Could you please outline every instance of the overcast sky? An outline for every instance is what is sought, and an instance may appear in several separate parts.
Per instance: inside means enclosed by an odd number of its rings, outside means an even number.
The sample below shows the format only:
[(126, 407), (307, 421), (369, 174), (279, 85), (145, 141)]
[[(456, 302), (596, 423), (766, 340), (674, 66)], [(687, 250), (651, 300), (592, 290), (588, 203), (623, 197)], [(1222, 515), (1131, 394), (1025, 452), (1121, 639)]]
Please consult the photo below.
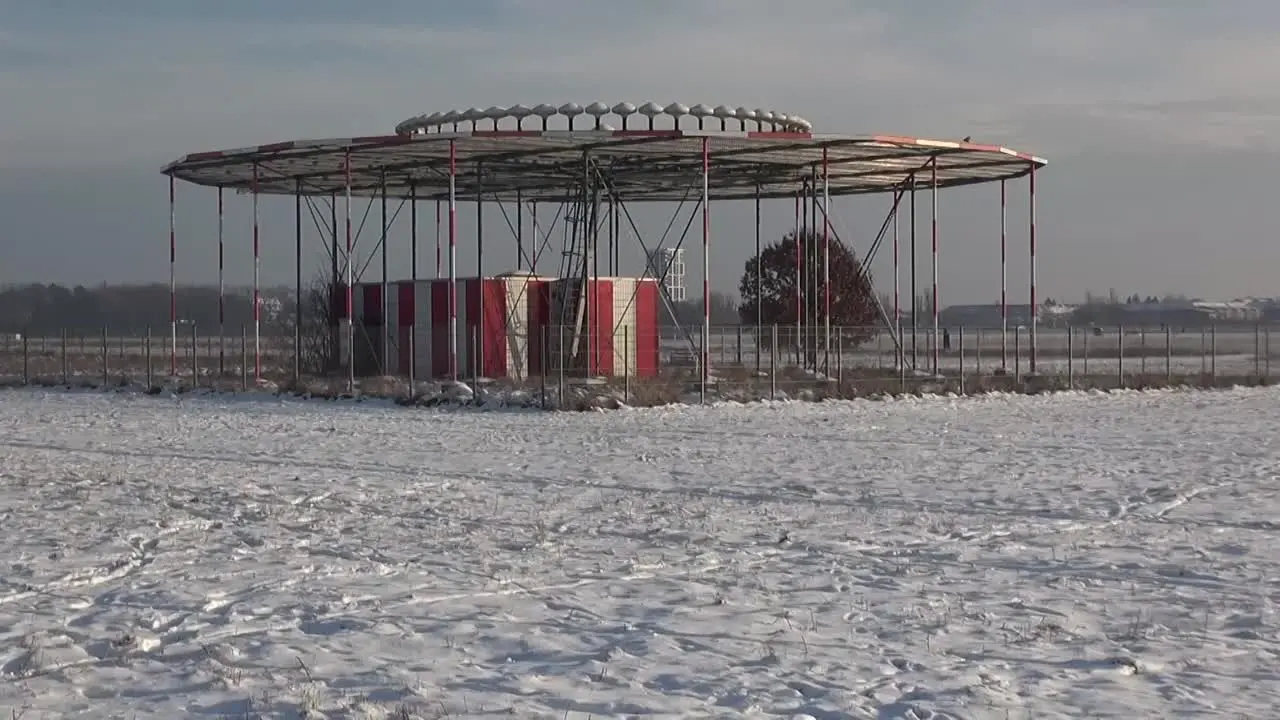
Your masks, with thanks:
[[(822, 132), (907, 134), (1000, 143), (1049, 158), (1039, 178), (1040, 294), (1076, 300), (1087, 290), (1226, 297), (1280, 294), (1280, 226), (1273, 169), (1280, 163), (1280, 4), (1270, 0), (1072, 0), (792, 0), (466, 0), (219, 0), (215, 3), (151, 0), (0, 0), (0, 282), (47, 281), (87, 283), (167, 280), (168, 185), (159, 168), (184, 153), (301, 138), (383, 134), (407, 116), (455, 107), (601, 101), (708, 103), (776, 108), (805, 115)], [(944, 191), (941, 200), (941, 297), (944, 304), (998, 299), (998, 187)], [(216, 280), (215, 191), (178, 187), (178, 274), (184, 283)], [(753, 246), (750, 206), (725, 204), (714, 211), (713, 285), (732, 289)], [(263, 203), (264, 279), (284, 283), (292, 277), (292, 201), (274, 199)], [(856, 248), (865, 249), (889, 205), (888, 197), (836, 203), (837, 225)], [(230, 198), (227, 219), (229, 281), (246, 283), (251, 276), (248, 199)], [(1011, 298), (1024, 299), (1027, 274), (1025, 181), (1011, 187)], [(771, 239), (788, 230), (790, 205), (781, 201), (765, 206), (765, 230)], [(393, 232), (393, 275), (407, 274), (407, 224)], [(875, 265), (876, 283), (885, 291), (893, 286), (887, 251)], [(309, 234), (308, 272), (324, 263), (319, 238)], [(645, 227), (660, 229), (671, 207), (647, 212)], [(433, 210), (423, 208), (423, 243), (433, 244)], [(515, 258), (495, 252), (494, 269), (506, 269)]]

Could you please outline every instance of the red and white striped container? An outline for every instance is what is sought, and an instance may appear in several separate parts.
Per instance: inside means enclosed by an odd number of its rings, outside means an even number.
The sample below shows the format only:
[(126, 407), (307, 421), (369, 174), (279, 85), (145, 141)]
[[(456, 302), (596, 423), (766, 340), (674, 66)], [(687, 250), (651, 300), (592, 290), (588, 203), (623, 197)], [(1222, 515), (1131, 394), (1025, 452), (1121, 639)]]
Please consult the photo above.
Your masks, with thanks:
[[(522, 379), (559, 371), (559, 338), (564, 335), (568, 347), (576, 325), (572, 318), (562, 331), (559, 298), (560, 283), (578, 283), (582, 281), (543, 278), (526, 273), (508, 273), (493, 278), (457, 278), (457, 373), (460, 378), (480, 377)], [(354, 313), (359, 322), (356, 346), (374, 365), (357, 364), (362, 375), (379, 372), (382, 332), (389, 332), (390, 353), (382, 373), (407, 375), (411, 359), (416, 358), (414, 373), (417, 378), (447, 378), (450, 374), (449, 317), (449, 281), (442, 279), (390, 283), (386, 324), (381, 316), (381, 284), (363, 284), (355, 294)], [(585, 370), (591, 375), (649, 377), (657, 374), (659, 295), (656, 280), (628, 278), (602, 278), (590, 280), (586, 311), (592, 329), (577, 341), (590, 344)]]

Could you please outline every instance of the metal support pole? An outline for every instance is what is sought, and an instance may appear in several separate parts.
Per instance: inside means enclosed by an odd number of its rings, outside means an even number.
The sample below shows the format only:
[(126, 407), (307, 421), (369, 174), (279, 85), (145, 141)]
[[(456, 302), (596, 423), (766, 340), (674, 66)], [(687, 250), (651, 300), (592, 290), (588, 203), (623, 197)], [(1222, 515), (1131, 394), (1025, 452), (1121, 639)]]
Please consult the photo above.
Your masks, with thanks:
[(701, 373), (700, 400), (705, 402), (708, 382), (710, 378), (709, 365), (710, 315), (710, 273), (709, 269), (710, 249), (709, 176), (710, 166), (710, 155), (709, 138), (705, 136), (702, 139), (702, 212), (703, 318), (701, 358)]
[(448, 339), (449, 365), (449, 376), (452, 381), (458, 381), (458, 340), (456, 259), (457, 225), (456, 179), (457, 171), (457, 139), (449, 139), (449, 186), (448, 209), (449, 220), (448, 239), (449, 249), (448, 272), (448, 297), (449, 335)]
[(910, 265), (909, 276), (910, 293), (912, 300), (911, 323), (912, 334), (911, 345), (911, 366), (913, 371), (918, 368), (918, 327), (919, 305), (916, 273), (917, 269), (917, 256), (916, 252), (917, 226), (916, 181), (914, 174), (910, 178), (910, 184), (909, 258)]
[(810, 232), (807, 239), (809, 244), (806, 256), (810, 271), (808, 280), (810, 288), (808, 307), (810, 326), (808, 333), (809, 354), (812, 358), (812, 369), (818, 370), (818, 336), (820, 305), (819, 285), (821, 280), (821, 259), (819, 243), (820, 239), (817, 226), (819, 198), (818, 187), (819, 165), (815, 164), (811, 169), (810, 193), (806, 208), (809, 218), (807, 222)]
[(353, 293), (354, 278), (352, 196), (352, 180), (351, 151), (348, 147), (344, 156), (345, 231), (345, 307), (347, 356), (347, 391), (353, 393), (355, 386), (355, 326)]
[(1036, 281), (1036, 193), (1035, 174), (1036, 168), (1034, 164), (1030, 167), (1029, 180), (1029, 275), (1030, 307), (1030, 349), (1029, 370), (1032, 375), (1037, 374), (1037, 353), (1038, 307)]
[(337, 209), (337, 193), (330, 193), (330, 278), (324, 300), (326, 307), (325, 317), (327, 325), (325, 330), (328, 334), (329, 356), (323, 371), (327, 373), (336, 369), (340, 360), (340, 322), (336, 316), (338, 312), (338, 291), (340, 282), (339, 265), (339, 231)]
[(1006, 181), (1001, 179), (1000, 184), (1000, 306), (1001, 328), (1001, 373), (1007, 373), (1008, 365), (1008, 334), (1007, 273), (1007, 194)]
[(824, 146), (822, 152), (823, 193), (822, 198), (823, 226), (823, 279), (824, 349), (824, 374), (830, 374), (831, 334), (831, 302), (830, 279), (830, 207), (829, 164), (828, 147)]
[(253, 326), (254, 368), (254, 377), (255, 383), (261, 379), (261, 344), (260, 321), (261, 305), (260, 272), (260, 235), (259, 212), (259, 168), (255, 162), (252, 172), (252, 235), (253, 269), (252, 312)]
[(303, 313), (302, 258), (303, 234), (302, 217), (303, 195), (303, 181), (299, 178), (296, 182), (295, 209), (295, 306), (294, 329), (294, 351), (293, 376), (295, 387), (300, 383), (302, 371), (302, 335)]
[(535, 200), (530, 202), (530, 211), (531, 225), (533, 230), (534, 250), (530, 258), (530, 272), (535, 275), (537, 274), (537, 262), (539, 258), (542, 241), (542, 235), (539, 230), (537, 215), (537, 201)]
[(756, 271), (755, 275), (756, 293), (756, 322), (753, 337), (756, 349), (755, 354), (755, 369), (758, 376), (761, 369), (761, 356), (759, 348), (761, 336), (763, 313), (762, 280), (761, 213), (761, 189), (758, 183), (755, 189), (754, 207), (755, 213), (754, 219)]
[(932, 329), (932, 372), (936, 377), (940, 372), (939, 294), (938, 271), (938, 192), (937, 157), (934, 156), (931, 163), (931, 270), (932, 278), (931, 301)]
[(475, 319), (477, 330), (472, 333), (474, 340), (471, 348), (474, 355), (470, 360), (473, 370), (473, 382), (483, 375), (487, 375), (485, 364), (485, 349), (487, 334), (485, 291), (482, 286), (485, 281), (484, 266), (483, 179), (483, 169), (481, 164), (477, 162), (476, 173), (477, 192), (475, 201), (476, 217), (476, 256), (478, 305), (479, 317)]
[(517, 189), (515, 202), (516, 206), (516, 232), (517, 254), (517, 270), (520, 271), (524, 269), (524, 263), (525, 255), (523, 237), (523, 223), (524, 209), (522, 197), (522, 193)]
[[(416, 298), (419, 279), (418, 244), (417, 191), (416, 181), (409, 181), (410, 225), (411, 286), (414, 297)], [(407, 370), (410, 398), (414, 396), (416, 389), (417, 348), (416, 343), (417, 307), (415, 307), (411, 319), (408, 331), (408, 350), (409, 366)]]
[(387, 197), (386, 174), (384, 170), (380, 175), (380, 217), (381, 225), (380, 248), (380, 301), (379, 314), (381, 318), (380, 345), (380, 353), (381, 357), (380, 370), (383, 374), (389, 374), (391, 344), (390, 339), (391, 325), (388, 313), (390, 303), (388, 295), (389, 287), (388, 248), (389, 220), (387, 209)]
[(435, 206), (435, 273), (434, 277), (437, 279), (441, 278), (442, 266), (441, 223), (442, 223), (441, 202), (436, 199)]
[(902, 326), (900, 292), (900, 249), (899, 226), (897, 207), (899, 200), (895, 198), (895, 205), (892, 220), (892, 247), (893, 289), (894, 326), (897, 339), (896, 356), (896, 362), (900, 367), (904, 361), (902, 339)]
[(218, 325), (219, 331), (218, 368), (219, 376), (225, 373), (226, 330), (225, 325), (225, 250), (224, 227), (224, 190), (220, 185), (217, 189), (217, 216), (218, 292)]
[(169, 175), (169, 235), (170, 295), (170, 376), (177, 377), (177, 330), (176, 283), (176, 181), (173, 175)]
[(794, 236), (795, 244), (795, 298), (796, 308), (795, 339), (798, 365), (802, 358), (802, 338), (804, 297), (803, 290), (803, 268), (805, 264), (802, 247), (802, 238), (803, 232), (801, 206), (804, 192), (802, 188), (797, 194), (795, 202)]

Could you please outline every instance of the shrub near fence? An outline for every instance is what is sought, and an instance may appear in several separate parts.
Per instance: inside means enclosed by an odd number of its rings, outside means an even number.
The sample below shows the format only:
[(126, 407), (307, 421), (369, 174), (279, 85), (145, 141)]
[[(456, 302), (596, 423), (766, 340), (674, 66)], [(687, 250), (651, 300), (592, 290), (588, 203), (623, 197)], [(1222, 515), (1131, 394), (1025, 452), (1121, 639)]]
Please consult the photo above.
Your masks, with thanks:
[[(900, 346), (886, 329), (833, 328), (830, 336), (781, 325), (756, 329), (751, 326), (712, 327), (707, 347), (711, 380), (704, 393), (700, 382), (701, 328), (665, 329), (659, 343), (659, 374), (657, 378), (621, 377), (593, 381), (590, 392), (611, 395), (628, 404), (649, 404), (705, 398), (743, 400), (798, 397), (846, 397), (885, 393), (924, 392), (1036, 391), (1045, 389), (1145, 387), (1171, 385), (1210, 386), (1271, 383), (1273, 353), (1270, 327), (1142, 328), (1040, 328), (1036, 334), (1034, 366), (1028, 329), (949, 328), (935, 336), (932, 330), (905, 328)], [(29, 337), (16, 334), (0, 335), (0, 376), (6, 384), (116, 385), (167, 382), (189, 387), (248, 388), (254, 381), (253, 339), (244, 332), (230, 337), (202, 334), (193, 326), (179, 333), (176, 362), (172, 362), (169, 334), (134, 337), (103, 333)], [(294, 337), (261, 337), (261, 376), (284, 387), (317, 386), (345, 389), (345, 374), (295, 377)], [(586, 385), (586, 381), (547, 363), (548, 371), (519, 381), (498, 379), (495, 384), (564, 393), (562, 385)], [(379, 392), (410, 395), (408, 383), (380, 377)], [(459, 376), (469, 380), (475, 369), (463, 366)], [(368, 391), (375, 383), (366, 379), (361, 384)]]

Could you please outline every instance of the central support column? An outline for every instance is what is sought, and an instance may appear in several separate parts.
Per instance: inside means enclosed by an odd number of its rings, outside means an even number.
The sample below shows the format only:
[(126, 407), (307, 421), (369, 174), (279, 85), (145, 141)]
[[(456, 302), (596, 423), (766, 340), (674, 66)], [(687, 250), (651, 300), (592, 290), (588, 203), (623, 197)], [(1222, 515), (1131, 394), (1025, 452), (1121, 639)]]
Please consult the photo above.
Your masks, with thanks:
[(458, 346), (456, 253), (457, 241), (457, 196), (456, 192), (457, 162), (457, 139), (449, 139), (449, 186), (448, 209), (449, 222), (448, 235), (449, 252), (448, 267), (448, 305), (449, 327), (448, 349), (449, 357), (449, 376), (451, 381), (458, 381)]
[(710, 154), (709, 137), (703, 136), (702, 141), (702, 232), (703, 278), (703, 317), (701, 361), (700, 401), (705, 402), (710, 375), (709, 360), (711, 291), (709, 265), (710, 234), (709, 187)]

